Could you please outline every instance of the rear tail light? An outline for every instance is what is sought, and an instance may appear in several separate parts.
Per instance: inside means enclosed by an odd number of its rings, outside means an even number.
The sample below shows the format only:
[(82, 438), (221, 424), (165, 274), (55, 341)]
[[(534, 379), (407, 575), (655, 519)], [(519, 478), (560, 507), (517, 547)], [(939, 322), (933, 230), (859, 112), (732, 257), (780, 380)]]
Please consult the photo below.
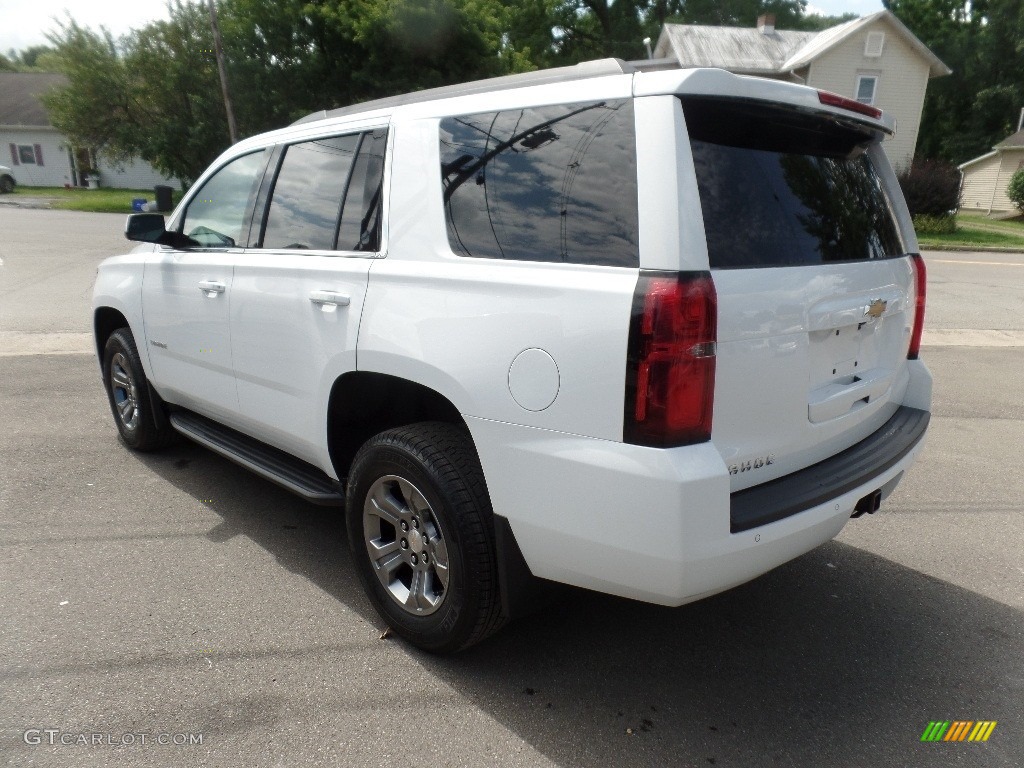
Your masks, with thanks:
[(880, 118), (883, 111), (877, 108), (840, 95), (826, 91), (817, 91), (820, 104), (822, 104), (839, 108), (865, 115), (876, 119)]
[(711, 438), (717, 334), (717, 297), (710, 273), (671, 273), (641, 272), (635, 291), (628, 343), (624, 430), (624, 442), (655, 447), (670, 447), (707, 441)]
[(913, 271), (916, 292), (913, 328), (907, 358), (912, 359), (918, 359), (919, 355), (924, 321), (926, 301), (926, 285), (927, 281), (925, 264), (923, 258), (918, 254), (911, 254), (910, 258)]

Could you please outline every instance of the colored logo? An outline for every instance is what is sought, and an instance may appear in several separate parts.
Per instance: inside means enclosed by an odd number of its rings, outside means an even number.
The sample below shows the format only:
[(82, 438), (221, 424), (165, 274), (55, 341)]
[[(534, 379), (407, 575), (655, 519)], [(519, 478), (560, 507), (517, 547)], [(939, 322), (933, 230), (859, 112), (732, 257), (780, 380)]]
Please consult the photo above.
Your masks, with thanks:
[(998, 721), (931, 721), (922, 734), (920, 740), (924, 742), (936, 742), (940, 741), (953, 742), (983, 742), (989, 739)]

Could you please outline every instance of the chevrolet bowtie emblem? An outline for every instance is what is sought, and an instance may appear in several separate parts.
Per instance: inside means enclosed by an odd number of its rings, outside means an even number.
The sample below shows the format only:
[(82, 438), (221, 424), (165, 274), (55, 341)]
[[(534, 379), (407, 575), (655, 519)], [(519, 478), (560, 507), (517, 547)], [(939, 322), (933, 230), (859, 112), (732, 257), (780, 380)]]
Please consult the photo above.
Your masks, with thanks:
[(864, 315), (874, 318), (880, 317), (885, 311), (887, 307), (887, 301), (879, 299), (877, 299), (870, 302), (870, 304), (865, 308)]

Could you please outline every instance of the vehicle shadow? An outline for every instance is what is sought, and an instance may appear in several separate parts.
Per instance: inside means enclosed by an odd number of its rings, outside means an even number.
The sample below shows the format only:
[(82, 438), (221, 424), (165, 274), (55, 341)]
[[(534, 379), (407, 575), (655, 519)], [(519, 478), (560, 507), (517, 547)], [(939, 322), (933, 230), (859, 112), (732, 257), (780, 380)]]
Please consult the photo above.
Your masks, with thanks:
[[(1015, 609), (856, 548), (833, 542), (740, 588), (685, 607), (669, 609), (572, 589), (565, 599), (509, 626), (491, 640), (454, 657), (435, 657), (407, 647), (411, 662), (422, 666), (555, 763), (565, 766), (932, 765), (954, 761), (959, 765), (1024, 766), (1024, 616)], [(343, 522), (337, 510), (311, 506), (199, 447), (180, 443), (167, 453), (140, 458), (153, 471), (197, 499), (217, 498), (210, 506), (222, 520), (207, 536), (216, 542), (244, 535), (276, 557), (281, 566), (306, 578), (375, 625), (383, 626), (363, 595), (350, 560)], [(997, 720), (999, 724), (988, 744), (920, 743), (920, 737), (930, 720)]]

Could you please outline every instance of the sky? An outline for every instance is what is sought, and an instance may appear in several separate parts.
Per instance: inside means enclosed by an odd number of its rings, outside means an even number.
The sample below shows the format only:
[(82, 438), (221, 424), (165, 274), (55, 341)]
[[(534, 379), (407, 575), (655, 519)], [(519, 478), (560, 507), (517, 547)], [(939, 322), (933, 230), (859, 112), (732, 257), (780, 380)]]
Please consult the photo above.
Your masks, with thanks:
[[(34, 45), (46, 44), (46, 32), (55, 28), (54, 18), (63, 19), (69, 14), (81, 25), (96, 28), (104, 26), (119, 36), (152, 20), (167, 18), (166, 0), (0, 0), (0, 52), (6, 53), (12, 48), (18, 50)], [(809, 0), (808, 11), (831, 15), (850, 13), (861, 15), (869, 14), (882, 9), (881, 0)]]

